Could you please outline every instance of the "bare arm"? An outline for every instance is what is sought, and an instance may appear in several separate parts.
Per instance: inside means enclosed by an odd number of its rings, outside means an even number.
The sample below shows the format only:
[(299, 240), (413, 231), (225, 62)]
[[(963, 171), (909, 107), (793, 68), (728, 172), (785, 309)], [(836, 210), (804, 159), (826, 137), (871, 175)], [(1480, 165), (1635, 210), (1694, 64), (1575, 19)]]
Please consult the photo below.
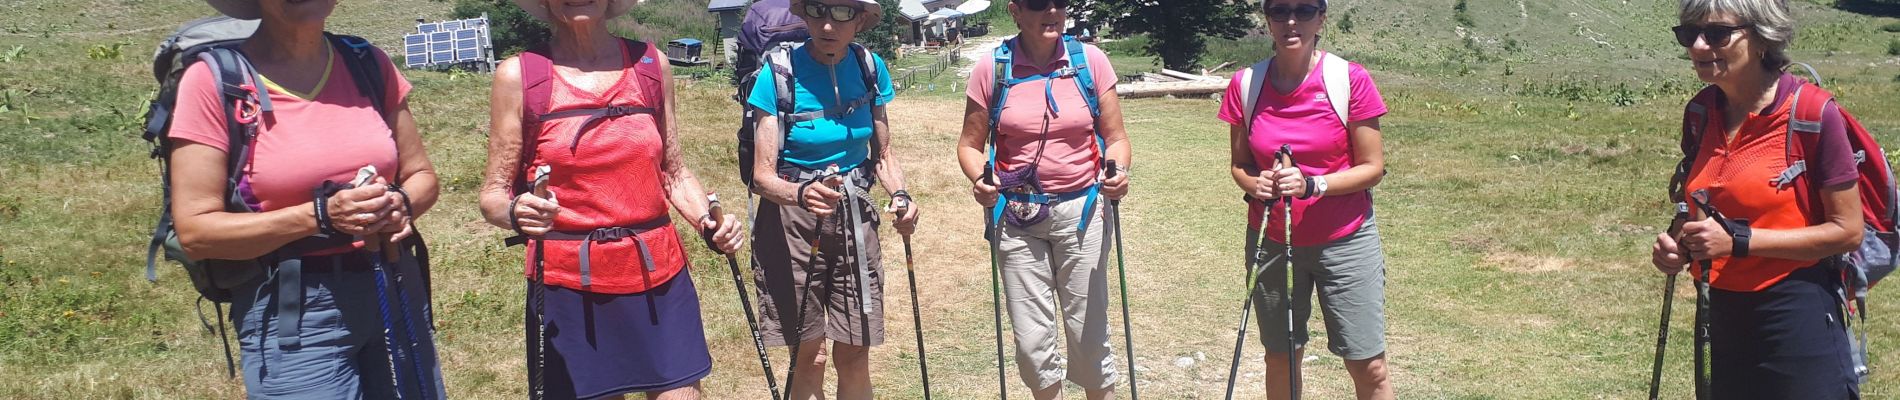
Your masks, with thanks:
[(873, 115), (873, 131), (876, 138), (875, 143), (879, 148), (875, 150), (880, 158), (876, 164), (878, 168), (875, 172), (881, 185), (886, 189), (887, 194), (893, 194), (907, 187), (904, 174), (899, 161), (892, 151), (892, 135), (890, 130), (885, 106), (876, 106), (872, 109)]
[(406, 97), (390, 114), (387, 121), (393, 129), (398, 152), (399, 172), (402, 176), (397, 177), (400, 185), (409, 196), (411, 218), (418, 217), (431, 209), (439, 199), (439, 178), (427, 153)]
[(1328, 184), (1326, 195), (1331, 196), (1355, 193), (1371, 189), (1381, 181), (1385, 173), (1380, 122), (1378, 118), (1349, 123), (1349, 139), (1353, 154), (1352, 161), (1353, 165), (1344, 171), (1323, 175)]
[(522, 91), (522, 80), (518, 58), (511, 58), (504, 61), (496, 68), (494, 78), (491, 84), (490, 125), (488, 141), (487, 164), (479, 196), (479, 206), (485, 221), (492, 225), (506, 229), (511, 227), (509, 206), (515, 194), (513, 186), (519, 172), (523, 142), (521, 111), (523, 106)]
[(657, 119), (662, 139), (663, 156), (661, 166), (663, 176), (662, 183), (669, 202), (681, 216), (691, 221), (696, 231), (704, 231), (709, 223), (702, 218), (709, 211), (704, 188), (693, 172), (685, 165), (679, 144), (676, 120), (674, 87), (670, 66), (661, 62), (662, 80), (662, 92), (665, 97), (661, 106), (661, 114)]
[(225, 168), (226, 153), (211, 146), (180, 141), (171, 154), (172, 214), (181, 245), (188, 256), (195, 259), (249, 259), (264, 255), (296, 240), (318, 233), (313, 202), (266, 212), (248, 213), (225, 212), (222, 196), (227, 175)]
[(753, 168), (753, 191), (762, 198), (782, 206), (798, 206), (801, 200), (797, 198), (798, 184), (787, 181), (778, 175), (777, 168), (779, 152), (783, 149), (784, 133), (779, 124), (774, 111), (762, 109), (755, 121)]
[(988, 161), (987, 148), (989, 141), (989, 111), (973, 100), (966, 99), (965, 118), (958, 141), (957, 156), (959, 166), (968, 180), (975, 182), (982, 175)]
[(1230, 124), (1230, 172), (1235, 183), (1246, 193), (1255, 193), (1259, 186), (1258, 179), (1261, 175), (1263, 168), (1257, 165), (1252, 153), (1250, 142), (1250, 133), (1244, 125)]

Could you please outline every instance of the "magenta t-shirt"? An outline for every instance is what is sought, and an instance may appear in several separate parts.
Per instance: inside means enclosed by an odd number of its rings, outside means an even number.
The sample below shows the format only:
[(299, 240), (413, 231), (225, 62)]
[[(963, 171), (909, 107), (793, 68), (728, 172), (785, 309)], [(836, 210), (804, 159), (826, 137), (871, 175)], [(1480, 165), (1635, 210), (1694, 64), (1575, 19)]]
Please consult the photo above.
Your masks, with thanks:
[[(1073, 77), (1050, 80), (1037, 80), (1010, 87), (998, 127), (997, 160), (1003, 167), (1013, 169), (1035, 162), (1042, 189), (1054, 194), (1086, 189), (1095, 182), (1100, 160), (1094, 129), (1095, 120)], [(968, 80), (967, 97), (986, 110), (990, 107), (995, 81), (995, 61), (986, 57), (976, 63)], [(1114, 91), (1118, 79), (1105, 53), (1094, 46), (1084, 44), (1084, 53), (1098, 98)], [(1069, 66), (1069, 58), (1064, 48), (1059, 46), (1054, 50), (1062, 53), (1041, 65), (1030, 65), (1013, 39), (1002, 43), (1016, 52), (1010, 73), (1017, 78), (1048, 73)]]
[[(1352, 147), (1344, 125), (1334, 111), (1323, 82), (1321, 65), (1315, 65), (1301, 84), (1292, 93), (1280, 94), (1265, 81), (1255, 111), (1243, 112), (1242, 75), (1238, 72), (1231, 78), (1217, 117), (1233, 125), (1242, 125), (1242, 118), (1250, 116), (1253, 123), (1249, 143), (1257, 165), (1267, 169), (1273, 165), (1273, 155), (1282, 144), (1291, 144), (1295, 162), (1306, 176), (1314, 176), (1344, 171), (1352, 166)], [(1294, 201), (1293, 231), (1296, 239), (1295, 245), (1315, 245), (1343, 238), (1356, 231), (1372, 213), (1370, 193), (1363, 192)], [(1348, 74), (1351, 88), (1347, 112), (1349, 121), (1358, 122), (1378, 118), (1386, 113), (1387, 109), (1375, 84), (1363, 67), (1355, 63), (1348, 63)], [(1282, 206), (1271, 207), (1267, 232), (1270, 239), (1284, 244)], [(1249, 207), (1249, 226), (1258, 226), (1260, 207)]]

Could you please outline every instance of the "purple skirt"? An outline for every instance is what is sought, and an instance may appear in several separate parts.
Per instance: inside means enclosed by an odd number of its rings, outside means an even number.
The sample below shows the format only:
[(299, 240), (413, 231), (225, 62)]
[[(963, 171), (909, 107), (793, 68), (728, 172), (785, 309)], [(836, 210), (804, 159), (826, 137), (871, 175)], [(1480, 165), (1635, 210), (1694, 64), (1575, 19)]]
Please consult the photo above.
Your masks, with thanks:
[[(591, 399), (633, 393), (663, 391), (692, 385), (708, 375), (712, 364), (704, 333), (696, 290), (688, 272), (684, 270), (669, 281), (645, 292), (620, 295), (594, 293), (546, 285), (545, 309), (549, 342), (545, 375), (547, 398)], [(527, 361), (530, 369), (535, 365), (537, 333), (532, 292), (536, 284), (530, 280), (526, 313)]]

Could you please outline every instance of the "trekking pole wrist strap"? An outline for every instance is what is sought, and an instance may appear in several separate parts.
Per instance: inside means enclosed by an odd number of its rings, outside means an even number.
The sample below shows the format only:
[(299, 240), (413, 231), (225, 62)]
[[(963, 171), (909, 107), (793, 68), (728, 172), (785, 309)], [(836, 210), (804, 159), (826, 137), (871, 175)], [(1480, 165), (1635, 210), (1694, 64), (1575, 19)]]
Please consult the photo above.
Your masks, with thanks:
[(1731, 224), (1731, 232), (1732, 244), (1731, 257), (1749, 257), (1750, 240), (1752, 236), (1752, 228), (1748, 225), (1746, 220), (1734, 220)]
[(514, 211), (518, 208), (519, 201), (522, 195), (517, 195), (512, 198), (506, 211), (511, 230), (516, 233), (520, 237), (524, 237), (528, 236), (521, 228), (518, 214)]
[(313, 191), (313, 200), (315, 224), (319, 235), (330, 236), (337, 236), (341, 234), (335, 227), (329, 215), (327, 208), (329, 198), (335, 194), (337, 190), (328, 182)]
[(893, 199), (900, 198), (904, 199), (906, 204), (914, 204), (914, 197), (905, 190), (901, 189), (892, 193), (891, 196)]
[(813, 212), (809, 206), (805, 201), (805, 196), (809, 187), (823, 178), (810, 180), (800, 183), (796, 191), (794, 200), (799, 208), (807, 212)]

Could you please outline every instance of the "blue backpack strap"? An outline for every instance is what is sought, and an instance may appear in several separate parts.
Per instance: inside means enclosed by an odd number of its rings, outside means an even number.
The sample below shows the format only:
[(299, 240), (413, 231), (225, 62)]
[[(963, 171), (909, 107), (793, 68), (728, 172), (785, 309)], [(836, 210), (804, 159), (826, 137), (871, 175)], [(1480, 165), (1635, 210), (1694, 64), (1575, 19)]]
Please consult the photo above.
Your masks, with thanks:
[[(997, 169), (997, 142), (1000, 137), (999, 125), (1001, 113), (1007, 100), (1010, 86), (1009, 82), (1013, 76), (1013, 53), (1010, 46), (1011, 39), (998, 44), (993, 56), (995, 63), (993, 85), (990, 102), (989, 137), (987, 148), (988, 159), (985, 168)], [(991, 209), (990, 223), (1001, 223), (1004, 206), (1000, 204)]]
[(1086, 101), (1092, 117), (1100, 118), (1099, 99), (1097, 89), (1088, 65), (1088, 59), (1084, 45), (1072, 36), (1064, 35), (1063, 40), (1069, 59), (1070, 68), (1074, 71), (1074, 79), (1082, 96)]

